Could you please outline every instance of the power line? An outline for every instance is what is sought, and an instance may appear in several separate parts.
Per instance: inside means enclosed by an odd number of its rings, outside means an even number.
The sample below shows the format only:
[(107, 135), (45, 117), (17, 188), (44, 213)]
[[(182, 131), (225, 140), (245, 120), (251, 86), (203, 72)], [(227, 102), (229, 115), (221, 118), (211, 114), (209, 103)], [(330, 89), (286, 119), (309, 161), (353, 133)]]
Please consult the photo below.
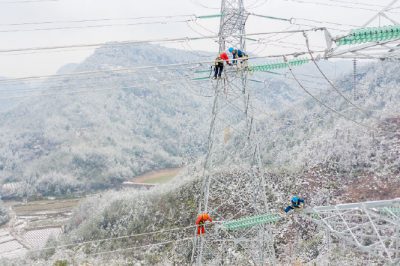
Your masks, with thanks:
[[(64, 90), (58, 91), (45, 90), (41, 91), (30, 91), (33, 92), (38, 92), (35, 94), (28, 94), (14, 95), (9, 97), (1, 98), (0, 96), (0, 100), (18, 99), (23, 98), (41, 97), (46, 96), (72, 95), (75, 94), (83, 94), (97, 92), (104, 92), (118, 90), (130, 89), (134, 89), (138, 87), (136, 86), (129, 86), (125, 87), (109, 87), (97, 89), (92, 87), (86, 87), (76, 88), (75, 90), (71, 90), (67, 88), (62, 89)], [(162, 83), (162, 85), (167, 85), (172, 84), (174, 83), (165, 84), (167, 83)], [(206, 97), (208, 96), (198, 95), (197, 96)]]
[[(192, 41), (210, 39), (216, 39), (220, 36), (216, 35), (209, 36), (195, 37), (164, 38), (160, 39), (139, 40), (125, 41), (113, 43), (111, 42), (94, 43), (88, 44), (76, 44), (70, 45), (50, 46), (36, 47), (18, 48), (4, 49), (0, 50), (0, 53), (8, 53), (26, 51), (39, 51), (60, 49), (71, 48), (92, 47), (96, 47), (104, 45), (108, 45), (111, 46), (116, 44), (119, 45), (140, 44), (147, 43), (159, 43), (181, 41)], [(319, 28), (315, 27), (317, 28), (302, 30), (283, 31), (267, 32), (262, 32), (246, 34), (246, 36), (255, 36), (275, 34), (294, 33), (301, 33), (304, 31), (311, 31), (324, 30), (324, 28)], [(236, 35), (232, 37), (239, 37), (245, 35)]]
[(124, 251), (137, 249), (146, 248), (150, 248), (156, 246), (164, 245), (172, 243), (181, 242), (185, 241), (192, 240), (192, 237), (189, 237), (181, 239), (166, 241), (158, 243), (149, 244), (140, 246), (136, 246), (132, 247), (119, 249), (115, 250), (99, 252), (95, 253), (90, 253), (91, 256), (97, 255), (101, 255), (119, 252), (123, 252)]
[[(308, 90), (304, 87), (302, 83), (298, 80), (293, 71), (291, 67), (288, 63), (286, 63), (289, 70), (292, 75), (292, 76), (294, 79), (303, 90), (304, 91), (311, 97), (321, 105), (328, 109), (329, 110), (342, 117), (349, 121), (350, 121), (358, 125), (358, 126), (366, 128), (373, 131), (377, 130), (377, 129), (367, 125), (365, 125), (343, 114), (326, 104), (316, 97)], [(285, 62), (287, 62), (287, 60), (285, 56), (284, 58)]]
[[(105, 238), (92, 240), (61, 245), (48, 247), (37, 249), (30, 250), (30, 251), (35, 252), (48, 250), (72, 247), (80, 246), (93, 243), (110, 241), (131, 238), (136, 237), (140, 237), (158, 234), (162, 234), (164, 233), (176, 231), (180, 231), (184, 230), (198, 227), (198, 225), (189, 225), (191, 226), (182, 227), (178, 227), (174, 228), (155, 231), (135, 234), (121, 236)], [(221, 222), (219, 221), (214, 221), (204, 225), (205, 226), (209, 226), (212, 224), (218, 224)], [(114, 251), (105, 251), (107, 252), (93, 253), (90, 255), (95, 255), (97, 254), (113, 252)], [(145, 245), (146, 246), (158, 245), (162, 243), (155, 243), (157, 244), (153, 244)], [(134, 248), (140, 248), (144, 246), (140, 246), (138, 247), (131, 247)], [(192, 239), (191, 237), (187, 239)], [(227, 202), (225, 201), (224, 205)], [(172, 241), (167, 241), (170, 242)]]
[[(201, 33), (192, 27), (188, 21), (187, 24), (186, 22), (188, 28), (197, 34), (204, 37), (206, 36), (208, 35), (206, 35), (202, 33)], [(209, 31), (211, 34), (215, 34), (215, 32)], [(196, 23), (196, 25), (200, 25), (198, 24)], [(188, 44), (188, 41), (187, 42)]]
[(339, 23), (335, 22), (327, 21), (313, 19), (297, 18), (295, 17), (290, 20), (294, 21), (294, 25), (296, 20), (302, 20), (316, 23), (323, 24), (329, 24), (338, 26), (342, 26), (358, 28), (361, 26), (352, 24)]
[(353, 5), (361, 5), (370, 7), (374, 7), (385, 8), (386, 6), (374, 4), (360, 2), (354, 1), (348, 2), (350, 1), (336, 0), (325, 0), (327, 1), (337, 3), (341, 3)]
[[(326, 75), (322, 70), (315, 60), (315, 59), (310, 49), (308, 36), (307, 35), (305, 32), (304, 35), (306, 41), (306, 45), (311, 57), (312, 61), (318, 70), (324, 78), (335, 91), (347, 102), (358, 110), (362, 112), (366, 117), (369, 117), (370, 116), (366, 110), (358, 106), (354, 103), (340, 91)], [(388, 123), (377, 118), (373, 116), (372, 116), (375, 120), (381, 123), (388, 124)]]
[(142, 16), (138, 17), (116, 18), (106, 18), (90, 19), (68, 20), (49, 21), (31, 22), (12, 23), (4, 24), (0, 24), (1, 27), (8, 26), (21, 26), (32, 25), (53, 24), (60, 24), (81, 23), (94, 22), (115, 21), (135, 20), (150, 19), (158, 19), (165, 18), (163, 19), (180, 18), (196, 18), (197, 16), (193, 14), (188, 14), (184, 15), (173, 15), (167, 16), (169, 15), (161, 16)]
[(53, 249), (57, 249), (71, 247), (79, 246), (87, 244), (95, 243), (100, 242), (115, 240), (130, 238), (142, 236), (146, 236), (156, 234), (160, 234), (162, 233), (175, 231), (188, 229), (189, 228), (193, 228), (198, 226), (196, 225), (190, 225), (192, 226), (174, 228), (165, 230), (154, 231), (150, 232), (128, 235), (116, 237), (105, 238), (87, 241), (68, 244), (37, 249), (32, 250), (30, 250), (34, 252), (48, 250)]
[[(333, 22), (320, 20), (311, 19), (297, 18), (296, 17), (286, 18), (276, 17), (267, 15), (252, 13), (250, 15), (263, 18), (275, 20), (285, 21), (290, 23), (290, 24), (303, 26), (314, 27), (316, 26), (303, 23), (299, 23), (296, 21), (301, 20), (317, 23), (320, 24), (327, 24), (339, 26), (354, 27), (360, 27), (356, 25), (355, 25), (340, 23)], [(345, 30), (336, 28), (329, 26), (325, 26), (326, 29), (330, 29), (339, 31), (348, 32), (348, 30)]]
[[(89, 47), (80, 47), (66, 48), (50, 50), (35, 50), (23, 52), (13, 52), (0, 54), (3, 56), (27, 55), (43, 53), (63, 53), (68, 52), (87, 51), (91, 51), (94, 49), (92, 48), (97, 48), (101, 46), (100, 44), (99, 46)], [(117, 43), (107, 42), (104, 44), (108, 46), (106, 47), (119, 47), (127, 45), (128, 44), (122, 43)], [(174, 43), (180, 43), (185, 41), (179, 40), (177, 41), (173, 41), (169, 42), (169, 44)]]
[[(122, 90), (129, 89), (134, 89), (138, 88), (137, 82), (134, 86), (112, 87), (99, 88), (97, 87), (82, 87), (78, 88), (64, 87), (49, 87), (45, 89), (38, 89), (24, 90), (20, 91), (19, 89), (16, 93), (11, 96), (7, 97), (0, 97), (0, 100), (5, 100), (32, 97), (54, 96), (75, 94), (90, 93), (104, 91)], [(177, 84), (172, 82), (178, 80), (187, 80), (187, 78), (182, 77), (180, 78), (170, 79), (166, 80), (164, 79), (162, 83), (157, 81), (157, 85), (166, 85)], [(194, 93), (196, 95), (202, 97), (211, 97), (211, 96)], [(0, 95), (4, 91), (0, 89)], [(170, 82), (163, 82), (168, 80)], [(185, 86), (187, 88), (191, 87)]]
[(21, 1), (0, 1), (0, 4), (14, 4), (29, 3), (33, 3), (50, 2), (57, 2), (60, 0), (23, 0)]
[(306, 42), (306, 46), (312, 61), (320, 73), (333, 89), (347, 102), (354, 107), (362, 112), (363, 114), (368, 115), (366, 111), (355, 104), (349, 99), (338, 89), (336, 87), (332, 82), (326, 75), (322, 70), (315, 60), (310, 48), (309, 41), (308, 37), (306, 33), (303, 34)]
[(219, 10), (220, 9), (219, 7), (215, 7), (214, 9), (214, 7), (210, 7), (203, 4), (199, 3), (199, 1), (195, 0), (189, 0), (194, 4), (200, 6), (207, 9)]
[[(61, 95), (75, 94), (88, 93), (98, 91), (107, 91), (119, 89), (132, 89), (137, 88), (137, 86), (131, 87), (110, 87), (99, 89), (95, 89), (99, 87), (86, 87), (76, 88), (76, 90), (71, 90), (71, 87), (63, 86), (54, 86), (43, 89), (23, 89), (19, 90), (11, 89), (6, 89), (0, 90), (0, 93), (11, 92), (15, 92), (12, 96), (6, 97), (0, 97), (0, 100), (21, 98), (32, 97), (50, 96)], [(158, 84), (166, 85), (175, 84), (171, 81), (182, 80), (188, 81), (188, 77), (185, 77), (185, 73), (183, 77), (178, 78), (168, 79), (163, 79), (164, 82)], [(297, 74), (299, 75), (319, 79), (324, 79), (324, 78), (312, 75), (304, 74)], [(322, 83), (317, 83), (313, 81), (301, 79), (298, 80), (315, 84), (325, 85)], [(285, 75), (286, 74), (276, 73), (288, 79), (294, 79)], [(212, 96), (203, 95), (195, 93), (197, 96), (206, 97), (210, 97)], [(39, 94), (24, 94), (27, 93), (34, 93), (36, 92)], [(81, 77), (86, 79), (88, 78), (83, 76)], [(103, 73), (108, 73), (106, 72), (100, 72)], [(384, 89), (385, 87), (380, 86)], [(52, 77), (51, 75), (47, 77)], [(264, 82), (260, 81), (262, 83), (266, 83)]]
[(199, 62), (177, 63), (173, 64), (155, 65), (142, 66), (126, 68), (120, 68), (104, 70), (85, 71), (66, 74), (47, 75), (31, 76), (16, 78), (4, 79), (0, 79), (0, 84), (3, 83), (15, 82), (31, 80), (44, 79), (57, 79), (69, 77), (82, 76), (86, 76), (95, 74), (118, 73), (129, 73), (136, 72), (139, 70), (144, 70), (158, 68), (165, 68), (171, 70), (175, 69), (179, 71), (179, 67), (190, 65), (196, 65), (196, 64), (200, 66), (204, 64), (211, 65), (211, 61), (197, 61)]
[[(91, 256), (108, 254), (121, 252), (125, 251), (138, 249), (145, 248), (150, 248), (156, 246), (161, 246), (173, 243), (189, 241), (187, 240), (193, 240), (193, 238), (192, 237), (188, 237), (186, 238), (172, 240), (156, 243), (148, 244), (146, 245), (136, 246), (114, 250), (107, 251), (94, 253), (90, 253)], [(221, 239), (217, 240), (208, 239), (208, 241), (214, 242), (225, 241), (235, 241), (229, 239), (225, 240)]]
[[(50, 91), (42, 91), (44, 90), (39, 91), (40, 94), (33, 95), (29, 95), (15, 96), (3, 98), (0, 97), (0, 100), (14, 99), (18, 98), (50, 96), (69, 95), (74, 94), (78, 94), (91, 93), (96, 92), (96, 93), (104, 91), (106, 92), (114, 90), (134, 89), (137, 88), (137, 85), (133, 87), (111, 87), (99, 89), (93, 89), (93, 87), (86, 87), (78, 88), (78, 90), (72, 90), (69, 88), (64, 88), (66, 89), (61, 91), (59, 90), (55, 91), (52, 93), (43, 94), (43, 92), (52, 92)], [(253, 105), (253, 109), (270, 117), (273, 116), (277, 116), (281, 113), (273, 112), (268, 112), (268, 113), (261, 109), (254, 106)], [(211, 96), (204, 95), (200, 95), (196, 92), (192, 90), (189, 84), (184, 87), (188, 89), (195, 95), (201, 97), (213, 97)], [(228, 103), (233, 106), (237, 109), (243, 112), (243, 110), (232, 102), (227, 100)], [(166, 83), (164, 82), (158, 85), (162, 85), (177, 84), (175, 83)], [(169, 79), (168, 81), (176, 80), (180, 79), (187, 80), (186, 78), (178, 78), (176, 79)], [(261, 102), (265, 101), (254, 96), (253, 97)], [(289, 110), (298, 108), (294, 106), (289, 108)], [(288, 120), (292, 119), (288, 118), (282, 121)], [(303, 81), (311, 82), (312, 81), (302, 80)], [(232, 85), (238, 89), (233, 83)], [(234, 99), (235, 101), (238, 97)], [(253, 112), (253, 117), (255, 114)], [(312, 83), (315, 84), (315, 82)]]
[[(349, 30), (347, 29), (338, 28), (330, 26), (325, 26), (326, 29), (338, 31), (346, 33), (348, 33)], [(291, 22), (295, 25), (304, 26), (311, 27), (315, 27), (315, 25), (311, 24), (301, 23), (294, 21)]]
[[(63, 26), (43, 28), (23, 29), (0, 29), (0, 33), (7, 33), (28, 32), (41, 31), (64, 30), (75, 29), (98, 28), (108, 27), (125, 26), (150, 25), (174, 23), (185, 23), (194, 22), (197, 24), (196, 20), (205, 16), (196, 16), (198, 15), (190, 15), (164, 16), (136, 17), (131, 18), (111, 19), (106, 18), (102, 19), (74, 20), (70, 21), (55, 21), (33, 22), (18, 23), (4, 24), (0, 24), (0, 27), (9, 26), (13, 27), (18, 26), (41, 25), (55, 24), (76, 23), (99, 22), (126, 21), (158, 18), (162, 18), (165, 20), (148, 21), (132, 23), (104, 24), (89, 25), (71, 26)], [(176, 18), (186, 18), (184, 19), (178, 19)]]
[[(0, 79), (0, 83), (6, 83), (20, 81), (32, 80), (49, 78), (50, 79), (57, 79), (67, 77), (71, 77), (83, 75), (84, 76), (95, 74), (114, 73), (126, 73), (135, 72), (138, 70), (144, 70), (158, 68), (174, 69), (179, 69), (179, 67), (190, 65), (196, 65), (201, 66), (205, 64), (208, 66), (211, 66), (213, 61), (199, 61), (195, 62), (190, 62), (170, 64), (160, 65), (154, 65), (142, 66), (127, 68), (122, 68), (106, 70), (98, 70), (78, 72), (67, 74), (46, 75), (32, 76), (23, 77), (17, 78), (4, 79)], [(269, 58), (275, 58), (285, 56), (297, 55), (308, 54), (308, 51), (300, 52), (275, 55), (263, 56), (259, 56), (249, 57), (245, 59), (238, 58), (237, 61), (244, 60), (258, 59)], [(315, 52), (321, 52), (320, 50)]]
[(114, 24), (109, 24), (95, 25), (73, 26), (67, 26), (59, 27), (45, 28), (23, 29), (15, 29), (1, 30), (0, 28), (0, 33), (13, 33), (24, 32), (45, 31), (61, 30), (82, 29), (98, 28), (113, 27), (122, 27), (144, 25), (162, 25), (170, 23), (184, 23), (189, 22), (192, 20), (190, 19), (186, 20), (177, 20), (163, 21), (141, 22), (136, 23)]
[(268, 3), (269, 0), (261, 0), (258, 2), (262, 2), (260, 4), (256, 5), (256, 1), (255, 0), (255, 4), (254, 4), (250, 6), (250, 5), (246, 7), (247, 10), (251, 9), (255, 9), (259, 8)]
[[(43, 89), (24, 89), (16, 90), (12, 88), (8, 89), (0, 90), (0, 93), (15, 92), (12, 96), (0, 98), (0, 100), (12, 99), (21, 98), (43, 96), (49, 96), (64, 95), (73, 94), (88, 93), (100, 91), (120, 90), (127, 89), (133, 89), (138, 88), (139, 85), (136, 82), (135, 86), (115, 87), (98, 88), (97, 86), (89, 87), (72, 88), (76, 90), (71, 90), (71, 86), (55, 86), (47, 87)], [(171, 78), (167, 79), (163, 79), (161, 83), (156, 81), (158, 85), (164, 85), (177, 84), (171, 81), (182, 80), (187, 82), (190, 89), (188, 80), (192, 81), (184, 73), (182, 77)], [(194, 93), (196, 95), (202, 97), (211, 97), (211, 96)], [(30, 93), (34, 93), (37, 92), (37, 94), (28, 94)], [(81, 77), (84, 78), (87, 80), (87, 77)], [(72, 80), (75, 82), (78, 80)]]
[(285, 1), (289, 1), (304, 4), (310, 4), (322, 6), (333, 7), (345, 8), (349, 9), (364, 10), (374, 12), (380, 12), (380, 10), (369, 8), (364, 7), (360, 7), (344, 5), (331, 4), (319, 2), (303, 0), (283, 0)]

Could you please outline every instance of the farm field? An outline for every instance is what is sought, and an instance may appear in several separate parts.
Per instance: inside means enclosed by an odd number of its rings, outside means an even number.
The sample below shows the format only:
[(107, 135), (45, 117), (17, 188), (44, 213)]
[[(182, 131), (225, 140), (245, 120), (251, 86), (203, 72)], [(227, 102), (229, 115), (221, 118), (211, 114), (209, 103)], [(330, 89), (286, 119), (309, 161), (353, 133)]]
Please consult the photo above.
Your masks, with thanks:
[(5, 205), (10, 208), (12, 217), (9, 223), (0, 229), (0, 258), (13, 258), (22, 256), (31, 249), (43, 248), (50, 237), (58, 238), (62, 234), (64, 226), (72, 214), (73, 207), (76, 207), (83, 198), (74, 198), (72, 199), (66, 199), (44, 200), (34, 201), (26, 203), (14, 201), (5, 202)]
[(171, 168), (169, 169), (165, 169), (154, 171), (149, 172), (131, 179), (131, 182), (137, 183), (148, 184), (161, 184), (169, 182), (171, 180), (178, 175), (182, 168)]

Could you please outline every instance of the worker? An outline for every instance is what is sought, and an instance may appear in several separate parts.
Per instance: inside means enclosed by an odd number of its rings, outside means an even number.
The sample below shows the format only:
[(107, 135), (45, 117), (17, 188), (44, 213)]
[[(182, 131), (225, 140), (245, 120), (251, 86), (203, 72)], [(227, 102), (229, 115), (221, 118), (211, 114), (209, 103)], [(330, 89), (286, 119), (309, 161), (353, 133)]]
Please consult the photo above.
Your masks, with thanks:
[(205, 234), (205, 225), (204, 225), (206, 221), (212, 222), (212, 220), (209, 214), (207, 213), (202, 213), (198, 215), (196, 220), (197, 230), (197, 235)]
[(284, 210), (286, 214), (287, 213), (291, 210), (295, 209), (296, 208), (300, 208), (301, 206), (301, 204), (302, 202), (304, 206), (304, 199), (301, 198), (297, 196), (293, 196), (291, 200), (291, 205), (287, 206)]
[(214, 69), (215, 73), (214, 74), (214, 79), (221, 78), (222, 72), (223, 72), (224, 64), (224, 60), (228, 65), (232, 65), (229, 60), (229, 58), (226, 52), (221, 52), (223, 53), (219, 54), (215, 60)]
[(232, 47), (231, 47), (227, 50), (231, 53), (233, 57), (233, 64), (237, 65), (237, 60), (235, 59), (240, 58), (241, 60), (241, 64), (248, 59), (245, 58), (247, 58), (247, 54), (239, 49), (236, 49)]

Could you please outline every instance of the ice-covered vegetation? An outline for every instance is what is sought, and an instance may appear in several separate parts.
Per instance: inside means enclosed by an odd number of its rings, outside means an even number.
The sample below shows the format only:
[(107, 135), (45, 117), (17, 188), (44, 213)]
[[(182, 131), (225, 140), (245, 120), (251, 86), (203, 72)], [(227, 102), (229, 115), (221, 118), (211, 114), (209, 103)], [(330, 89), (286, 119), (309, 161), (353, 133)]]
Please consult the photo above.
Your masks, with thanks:
[(181, 73), (151, 69), (147, 72), (122, 71), (109, 73), (107, 70), (123, 69), (155, 64), (167, 64), (196, 59), (191, 55), (177, 50), (148, 45), (143, 46), (105, 47), (100, 48), (80, 65), (74, 67), (75, 71), (101, 71), (88, 77), (76, 76), (48, 80), (34, 89), (46, 96), (30, 97), (28, 92), (23, 103), (16, 108), (0, 113), (0, 183), (10, 183), (19, 184), (17, 196), (60, 195), (118, 186), (122, 181), (148, 171), (179, 166), (196, 157), (204, 151), (204, 135), (207, 113), (208, 98), (195, 94), (186, 86), (182, 77), (187, 71)]
[(7, 208), (6, 208), (0, 198), (0, 226), (8, 222), (10, 217), (9, 218), (9, 214)]
[[(204, 153), (211, 99), (181, 89), (178, 84), (157, 86), (164, 78), (170, 80), (172, 74), (149, 73), (147, 78), (157, 78), (156, 82), (127, 89), (98, 94), (91, 98), (71, 95), (57, 96), (48, 101), (37, 101), (32, 114), (25, 109), (8, 112), (1, 118), (14, 140), (4, 133), (1, 141), (9, 141), (10, 145), (0, 145), (3, 182), (21, 182), (31, 184), (29, 193), (44, 193), (63, 195), (76, 191), (113, 186), (130, 176), (152, 169), (179, 165), (187, 158), (199, 158)], [(293, 81), (269, 77), (268, 86), (255, 86), (254, 101), (261, 139), (261, 151), (269, 189), (268, 196), (271, 211), (282, 208), (293, 194), (303, 195), (310, 206), (398, 197), (400, 193), (400, 153), (399, 76), (400, 64), (391, 62), (379, 62), (367, 66), (359, 71), (355, 100), (350, 81), (351, 76), (340, 76), (334, 83), (359, 109), (351, 105), (336, 94), (323, 79), (303, 77), (305, 85), (326, 104), (347, 117), (339, 116), (307, 97)], [(201, 191), (200, 166), (196, 171), (187, 171), (170, 184), (147, 191), (110, 192), (82, 203), (75, 211), (59, 244), (71, 243), (193, 226)], [(176, 232), (128, 238), (85, 245), (75, 249), (64, 248), (54, 249), (35, 261), (39, 264), (53, 263), (64, 260), (91, 264), (100, 263), (187, 264), (190, 260), (192, 242), (176, 242), (154, 247), (149, 244), (192, 237), (194, 232), (192, 228)], [(292, 257), (304, 262), (322, 264), (328, 261), (349, 265), (359, 265), (365, 257), (355, 251), (340, 249), (340, 241), (332, 242), (333, 249), (328, 250), (324, 242), (326, 236), (310, 221), (294, 215), (276, 225), (275, 249), (279, 262), (286, 265), (294, 263)], [(101, 50), (76, 69), (101, 69), (109, 67), (111, 60), (122, 60), (117, 66), (126, 67), (139, 62), (155, 63), (167, 59), (159, 56), (153, 57), (159, 47), (134, 49)], [(221, 182), (211, 188), (218, 191), (214, 200), (219, 201), (242, 196), (237, 184), (245, 184), (249, 172), (236, 170), (221, 157), (217, 170)], [(125, 86), (146, 78), (131, 74), (123, 78)], [(25, 130), (14, 128), (9, 120), (17, 117), (24, 120)], [(221, 212), (230, 213), (236, 202), (232, 199)], [(144, 248), (101, 254), (112, 250), (138, 246)], [(28, 121), (41, 114), (35, 124)], [(142, 56), (129, 57), (133, 50)], [(67, 85), (77, 84), (77, 80), (68, 80)], [(227, 149), (238, 148), (229, 143)], [(238, 135), (233, 133), (232, 139), (238, 140)], [(99, 79), (110, 86), (112, 82)], [(292, 247), (300, 247), (295, 253)], [(198, 93), (202, 91), (191, 88)]]
[[(396, 63), (383, 62), (365, 67), (360, 75), (357, 94), (359, 99), (353, 101), (364, 111), (356, 110), (325, 86), (320, 94), (323, 101), (344, 114), (349, 118), (361, 122), (363, 126), (358, 125), (325, 109), (311, 100), (306, 100), (294, 108), (288, 107), (275, 117), (264, 117), (262, 152), (268, 182), (270, 187), (270, 210), (276, 210), (285, 205), (290, 195), (297, 194), (304, 196), (310, 205), (322, 205), (356, 201), (392, 198), (397, 197), (400, 192), (399, 135), (398, 101), (400, 96), (397, 91), (399, 81), (396, 75), (400, 66)], [(98, 236), (106, 237), (130, 234), (193, 224), (200, 187), (200, 177), (191, 177), (181, 184), (135, 195), (115, 194), (107, 195), (95, 202), (86, 202), (76, 212), (69, 227), (71, 239), (90, 240)], [(277, 225), (275, 249), (280, 263), (293, 263), (292, 258), (297, 257), (299, 261), (320, 263), (333, 262), (349, 264), (361, 263), (366, 258), (355, 250), (342, 250), (339, 241), (335, 240), (336, 249), (326, 250), (325, 237), (313, 222), (295, 216)], [(112, 258), (126, 258), (133, 262), (154, 263), (169, 262), (188, 263), (192, 244), (175, 244), (157, 248), (157, 252), (150, 250), (140, 250), (134, 254), (112, 253)], [(232, 166), (220, 165), (221, 173), (228, 177), (216, 187), (224, 188), (219, 193), (221, 201), (227, 198), (224, 193), (236, 193), (240, 197), (240, 191), (230, 190), (233, 179), (237, 185), (242, 177), (245, 181), (247, 173), (235, 174), (235, 177), (229, 178)], [(345, 93), (351, 96), (351, 86), (345, 81), (350, 78), (345, 76), (334, 83)], [(127, 242), (113, 242), (113, 247), (104, 244), (103, 250), (126, 246)], [(301, 248), (289, 257), (287, 253), (291, 245)], [(93, 216), (86, 216), (87, 212), (95, 212)], [(380, 259), (376, 258), (375, 263), (381, 263)], [(164, 239), (155, 239), (159, 242)]]

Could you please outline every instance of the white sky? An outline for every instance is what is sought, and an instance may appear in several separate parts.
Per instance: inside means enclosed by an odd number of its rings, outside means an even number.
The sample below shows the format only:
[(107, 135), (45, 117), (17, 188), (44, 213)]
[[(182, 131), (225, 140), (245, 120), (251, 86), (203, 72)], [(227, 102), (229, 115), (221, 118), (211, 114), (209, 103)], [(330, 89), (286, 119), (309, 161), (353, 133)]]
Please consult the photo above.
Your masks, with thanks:
[[(150, 20), (127, 20), (78, 23), (67, 23), (15, 26), (8, 25), (15, 23), (93, 19), (116, 19), (149, 16), (169, 16), (189, 14), (206, 15), (219, 13), (219, 1), (210, 0), (61, 0), (42, 2), (14, 3), (21, 0), (0, 0), (0, 50), (20, 48), (106, 42), (111, 41), (138, 40), (195, 36), (212, 34), (203, 28), (216, 32), (218, 31), (219, 19), (197, 20), (200, 26), (193, 22), (189, 22), (190, 27), (185, 23), (169, 23), (161, 25), (143, 25), (42, 31), (16, 31), (26, 29), (39, 29), (57, 27), (114, 24), (122, 24), (144, 22)], [(343, 24), (362, 25), (377, 12), (361, 9), (356, 7), (379, 10), (378, 4), (384, 6), (392, 0), (375, 1), (371, 0), (360, 0), (356, 1), (340, 0), (245, 0), (248, 11), (260, 14), (286, 18), (302, 18)], [(15, 77), (53, 74), (65, 63), (79, 62), (92, 53), (94, 49), (74, 49), (76, 50), (46, 51), (20, 54), (0, 53), (0, 76)], [(260, 55), (266, 55), (294, 51), (289, 46), (297, 47), (301, 50), (305, 51), (304, 42), (300, 35), (257, 36), (272, 42), (268, 45), (248, 42), (248, 52)], [(298, 29), (296, 25), (262, 18), (250, 17), (247, 24), (247, 33), (276, 31), (287, 29)], [(212, 40), (168, 45), (187, 50), (192, 49), (216, 52), (218, 48)], [(324, 23), (320, 24), (304, 20), (296, 19), (295, 22), (345, 29), (351, 28), (343, 25), (331, 25)], [(313, 44), (323, 46), (323, 36), (316, 35), (311, 37), (318, 41)], [(356, 8), (346, 8), (320, 5), (315, 3), (324, 3), (330, 5), (348, 5)], [(393, 18), (400, 17), (400, 10), (396, 9), (393, 14)], [(340, 31), (331, 30), (336, 36)], [(157, 18), (152, 20), (160, 21), (165, 19)], [(279, 39), (286, 43), (278, 43)], [(4, 32), (10, 30), (14, 32)]]

